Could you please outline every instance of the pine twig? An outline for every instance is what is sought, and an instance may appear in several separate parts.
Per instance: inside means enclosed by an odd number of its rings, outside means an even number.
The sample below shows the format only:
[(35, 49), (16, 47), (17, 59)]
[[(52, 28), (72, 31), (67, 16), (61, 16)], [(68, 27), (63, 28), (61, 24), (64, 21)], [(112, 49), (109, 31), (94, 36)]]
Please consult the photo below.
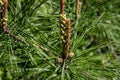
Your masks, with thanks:
[[(60, 7), (61, 5), (60, 14), (60, 28), (61, 32), (62, 46), (62, 53), (61, 57), (63, 58), (58, 58), (58, 62), (60, 63), (64, 63), (64, 62), (67, 58), (67, 56), (68, 58), (70, 53), (70, 57), (74, 55), (71, 55), (70, 51), (71, 43), (70, 39), (71, 35), (70, 36), (71, 33), (70, 20), (69, 18), (66, 18), (66, 15), (64, 11), (64, 0), (60, 0), (60, 4), (61, 2)], [(73, 54), (73, 53), (72, 52), (72, 54)]]
[[(76, 0), (76, 14), (74, 15), (76, 15), (75, 19), (75, 23), (74, 27), (72, 31), (73, 31), (73, 37), (74, 35), (73, 40), (73, 44), (75, 42), (77, 37), (76, 38), (77, 34), (77, 29), (78, 23), (80, 16), (81, 9), (82, 7), (82, 3), (78, 0)], [(74, 44), (73, 45), (74, 47)]]
[(60, 10), (62, 15), (64, 15), (64, 0), (60, 0), (61, 9)]
[(81, 10), (82, 4), (79, 0), (76, 0), (76, 18), (78, 18)]

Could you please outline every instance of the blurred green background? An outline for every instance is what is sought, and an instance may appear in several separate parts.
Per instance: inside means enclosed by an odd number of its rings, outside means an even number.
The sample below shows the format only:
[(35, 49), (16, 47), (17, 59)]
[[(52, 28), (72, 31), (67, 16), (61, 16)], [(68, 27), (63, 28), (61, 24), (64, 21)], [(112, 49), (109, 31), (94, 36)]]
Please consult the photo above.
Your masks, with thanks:
[(1, 31), (0, 34), (0, 80), (119, 80), (120, 78), (120, 21), (120, 0), (80, 0), (82, 3), (82, 7), (80, 15), (80, 19), (76, 20), (75, 15), (75, 0), (65, 0), (65, 12), (67, 16), (71, 19), (71, 27), (72, 33), (71, 31), (72, 36), (71, 40), (72, 44), (71, 47), (71, 51), (75, 53), (75, 57), (71, 59), (70, 58), (66, 64), (67, 68), (68, 69), (64, 69), (61, 65), (57, 63), (57, 59), (61, 54), (62, 50), (60, 34), (60, 25), (59, 21), (60, 5), (60, 0), (9, 0), (8, 15), (8, 26), (12, 32), (16, 36), (12, 36)]

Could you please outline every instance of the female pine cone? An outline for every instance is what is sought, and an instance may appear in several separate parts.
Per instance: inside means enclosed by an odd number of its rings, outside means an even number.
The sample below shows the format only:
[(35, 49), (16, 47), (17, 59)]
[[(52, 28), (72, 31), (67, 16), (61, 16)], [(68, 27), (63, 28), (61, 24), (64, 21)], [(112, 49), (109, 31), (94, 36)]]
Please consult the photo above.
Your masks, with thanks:
[(72, 58), (76, 55), (72, 52), (70, 52), (68, 55), (69, 58)]

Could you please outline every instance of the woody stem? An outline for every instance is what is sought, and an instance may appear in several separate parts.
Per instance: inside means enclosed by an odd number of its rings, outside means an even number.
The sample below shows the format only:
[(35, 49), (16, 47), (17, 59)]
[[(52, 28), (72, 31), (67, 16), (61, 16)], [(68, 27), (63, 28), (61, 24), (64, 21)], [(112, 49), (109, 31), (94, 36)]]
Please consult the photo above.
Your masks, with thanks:
[(64, 15), (64, 0), (60, 0), (61, 9), (60, 10), (62, 15)]

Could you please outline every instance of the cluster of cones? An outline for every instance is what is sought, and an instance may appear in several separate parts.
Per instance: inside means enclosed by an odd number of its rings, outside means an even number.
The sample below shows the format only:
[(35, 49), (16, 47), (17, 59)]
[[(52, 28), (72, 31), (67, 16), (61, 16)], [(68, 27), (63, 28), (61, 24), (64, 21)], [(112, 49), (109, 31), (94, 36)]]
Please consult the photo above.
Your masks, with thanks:
[[(71, 37), (71, 32), (70, 19), (68, 18), (66, 18), (66, 14), (64, 12), (64, 0), (60, 0), (61, 9), (59, 10), (61, 11), (60, 16), (60, 29), (61, 33), (62, 45), (62, 53), (60, 57), (59, 57), (57, 61), (59, 62), (57, 63), (63, 63), (67, 58), (71, 58), (75, 56), (76, 55), (72, 52), (71, 52), (70, 48), (71, 50), (70, 46), (71, 48), (71, 39), (70, 41)], [(81, 9), (81, 2), (80, 4), (79, 0), (76, 0), (76, 17), (78, 17), (80, 9)]]
[(0, 0), (0, 28), (1, 28), (5, 31), (3, 32), (7, 32), (7, 10), (8, 4), (8, 0)]

